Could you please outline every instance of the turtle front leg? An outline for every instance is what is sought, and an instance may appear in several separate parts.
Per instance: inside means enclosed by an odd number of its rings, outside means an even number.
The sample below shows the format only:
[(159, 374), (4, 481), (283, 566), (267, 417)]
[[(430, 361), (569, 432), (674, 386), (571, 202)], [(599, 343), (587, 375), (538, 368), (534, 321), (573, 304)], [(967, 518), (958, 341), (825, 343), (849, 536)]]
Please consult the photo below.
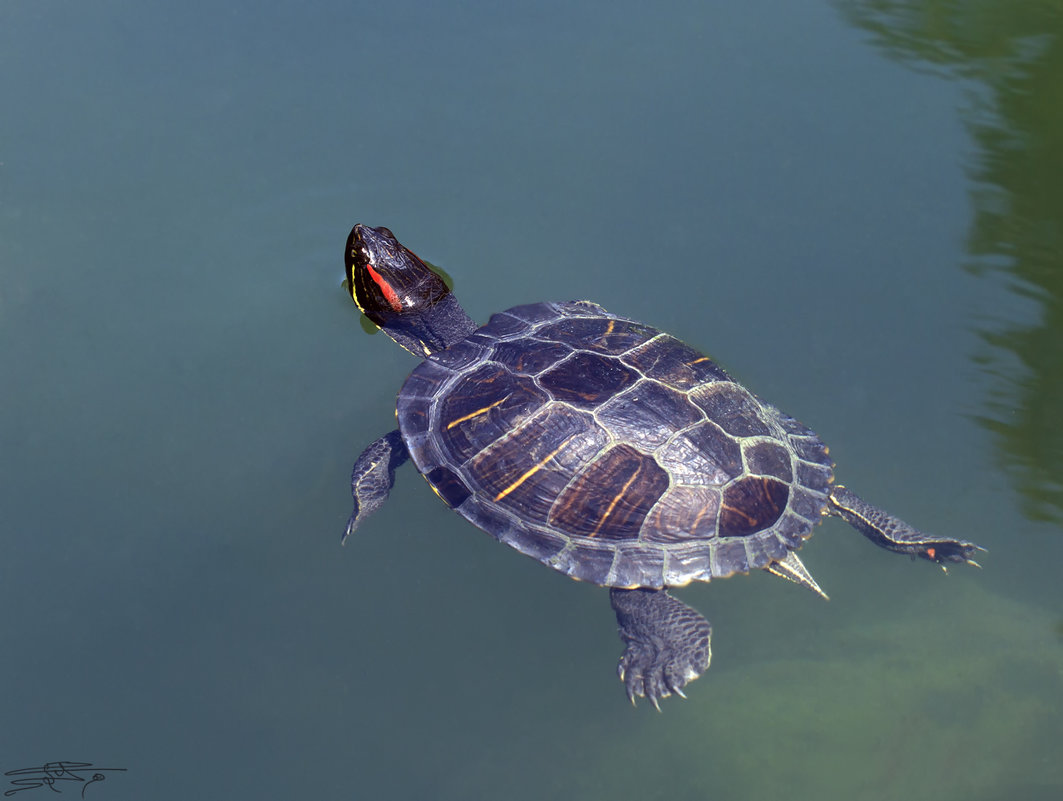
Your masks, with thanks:
[(384, 504), (394, 484), (394, 471), (406, 461), (409, 454), (398, 429), (373, 442), (360, 456), (353, 467), (352, 480), (353, 510), (341, 542), (353, 533), (361, 523)]
[(617, 618), (620, 637), (626, 646), (618, 665), (618, 673), (626, 688), (627, 695), (634, 705), (636, 696), (646, 697), (659, 710), (659, 700), (675, 693), (683, 697), (682, 688), (702, 674), (708, 668), (711, 657), (711, 624), (701, 614), (662, 590), (610, 588), (610, 599)]
[(839, 485), (833, 489), (829, 498), (829, 513), (842, 518), (877, 545), (888, 550), (920, 557), (939, 564), (945, 569), (947, 563), (966, 563), (978, 567), (978, 563), (971, 558), (976, 551), (985, 551), (982, 547), (968, 541), (929, 535), (916, 529), (900, 519), (868, 503), (846, 488)]

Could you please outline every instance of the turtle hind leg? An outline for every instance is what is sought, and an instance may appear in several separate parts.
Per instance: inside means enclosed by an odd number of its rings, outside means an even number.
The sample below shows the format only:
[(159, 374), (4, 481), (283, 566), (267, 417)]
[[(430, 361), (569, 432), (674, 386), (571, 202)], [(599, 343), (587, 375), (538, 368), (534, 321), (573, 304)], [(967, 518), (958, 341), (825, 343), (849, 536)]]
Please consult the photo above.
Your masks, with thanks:
[(360, 455), (353, 468), (351, 481), (354, 506), (343, 537), (343, 541), (386, 501), (394, 484), (394, 470), (406, 461), (409, 454), (398, 429), (375, 441)]
[(936, 537), (917, 530), (902, 520), (868, 503), (846, 488), (838, 484), (831, 492), (828, 509), (829, 513), (842, 518), (877, 545), (889, 550), (921, 557), (945, 567), (947, 563), (964, 563), (979, 566), (971, 557), (977, 552), (986, 549), (967, 541), (944, 537)]
[(659, 700), (675, 693), (683, 696), (682, 688), (702, 674), (709, 666), (711, 655), (711, 625), (701, 614), (662, 590), (610, 588), (611, 606), (616, 614), (620, 636), (626, 647), (619, 660), (618, 673), (633, 704), (637, 696), (646, 697), (659, 710)]

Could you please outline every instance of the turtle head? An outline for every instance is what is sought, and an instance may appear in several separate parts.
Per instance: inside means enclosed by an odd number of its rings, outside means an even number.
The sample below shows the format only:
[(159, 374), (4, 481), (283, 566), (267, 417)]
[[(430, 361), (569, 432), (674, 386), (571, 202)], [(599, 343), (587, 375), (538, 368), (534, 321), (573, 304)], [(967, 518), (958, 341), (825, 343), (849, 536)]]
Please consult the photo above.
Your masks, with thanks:
[(405, 349), (418, 356), (425, 356), (448, 347), (468, 335), (475, 327), (453, 297), (443, 279), (418, 257), (399, 242), (388, 228), (356, 224), (348, 237), (345, 256), (348, 288), (356, 304), (365, 316)]

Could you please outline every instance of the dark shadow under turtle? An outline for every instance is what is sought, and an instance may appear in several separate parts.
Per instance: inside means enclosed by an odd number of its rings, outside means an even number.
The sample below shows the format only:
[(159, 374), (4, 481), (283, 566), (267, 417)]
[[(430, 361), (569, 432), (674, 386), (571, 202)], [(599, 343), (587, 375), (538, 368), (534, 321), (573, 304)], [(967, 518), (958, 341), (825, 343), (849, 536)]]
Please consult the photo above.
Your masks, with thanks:
[(611, 314), (593, 302), (539, 303), (508, 309), (479, 328), (465, 313), (441, 278), (385, 229), (356, 225), (347, 242), (346, 261), (350, 291), (363, 314), (404, 348), (424, 359), (398, 392), (398, 429), (373, 442), (356, 461), (352, 477), (354, 508), (344, 539), (386, 501), (397, 469), (409, 457), (446, 504), (495, 538), (571, 577), (608, 587), (625, 649), (617, 668), (631, 700), (644, 695), (655, 705), (699, 676), (709, 666), (711, 626), (703, 616), (668, 593), (666, 589), (761, 569), (824, 594), (795, 553), (824, 515), (839, 516), (880, 547), (938, 563), (967, 562), (979, 547), (968, 541), (926, 535), (833, 482), (833, 464), (817, 434), (754, 396), (706, 356), (648, 325)]

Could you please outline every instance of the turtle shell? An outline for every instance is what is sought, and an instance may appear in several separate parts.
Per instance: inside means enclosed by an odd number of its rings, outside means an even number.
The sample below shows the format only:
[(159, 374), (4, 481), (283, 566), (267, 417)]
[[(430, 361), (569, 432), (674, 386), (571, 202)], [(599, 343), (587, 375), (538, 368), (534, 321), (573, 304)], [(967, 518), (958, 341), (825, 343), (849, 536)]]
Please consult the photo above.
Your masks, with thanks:
[(607, 586), (657, 588), (710, 580), (767, 566), (803, 544), (826, 508), (833, 467), (821, 440), (803, 425), (756, 398), (710, 359), (671, 336), (639, 322), (618, 317), (589, 302), (527, 304), (500, 313), (463, 341), (428, 358), (412, 372), (397, 397), (398, 424), (415, 464), (441, 498), (465, 518), (503, 542), (572, 577)]

